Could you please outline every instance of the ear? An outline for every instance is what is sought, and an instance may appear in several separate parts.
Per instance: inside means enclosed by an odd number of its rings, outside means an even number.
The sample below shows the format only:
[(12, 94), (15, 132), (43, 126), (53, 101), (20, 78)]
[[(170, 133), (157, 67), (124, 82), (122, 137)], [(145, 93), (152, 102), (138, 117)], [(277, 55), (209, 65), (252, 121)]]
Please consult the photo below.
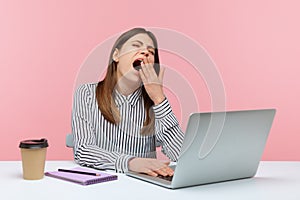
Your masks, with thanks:
[(116, 48), (114, 52), (112, 57), (115, 62), (118, 62), (119, 60), (119, 50)]

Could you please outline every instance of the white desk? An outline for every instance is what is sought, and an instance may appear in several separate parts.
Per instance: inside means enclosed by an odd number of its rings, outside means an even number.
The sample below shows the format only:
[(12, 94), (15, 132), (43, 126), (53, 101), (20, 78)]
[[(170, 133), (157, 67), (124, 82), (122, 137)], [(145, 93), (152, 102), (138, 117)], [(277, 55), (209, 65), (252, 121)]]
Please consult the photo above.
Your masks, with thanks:
[[(216, 199), (225, 200), (244, 200), (248, 199), (255, 200), (300, 200), (300, 162), (261, 162), (255, 178), (193, 187), (174, 190), (170, 190), (128, 177), (123, 174), (118, 174), (118, 180), (109, 182), (86, 186), (77, 185), (77, 184), (45, 176), (42, 180), (30, 181), (22, 179), (22, 166), (20, 161), (0, 161), (0, 189), (1, 187), (0, 199), (7, 200), (62, 200), (67, 199), (78, 200), (92, 200), (96, 199), (100, 200), (121, 199), (157, 200), (162, 199), (180, 200), (187, 199), (212, 200)], [(57, 170), (58, 167), (70, 168), (76, 165), (73, 161), (47, 161), (45, 169), (47, 171)]]

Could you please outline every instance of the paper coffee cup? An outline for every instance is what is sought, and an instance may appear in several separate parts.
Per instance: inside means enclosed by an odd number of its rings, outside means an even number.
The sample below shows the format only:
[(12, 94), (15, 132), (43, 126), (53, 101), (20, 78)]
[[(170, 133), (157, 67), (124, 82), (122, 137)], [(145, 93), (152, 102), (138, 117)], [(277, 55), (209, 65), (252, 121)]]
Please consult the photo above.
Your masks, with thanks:
[(31, 140), (25, 140), (20, 142), (19, 146), (21, 150), (22, 162), (23, 174), (23, 178), (27, 180), (35, 180), (42, 179), (44, 176), (44, 169), (45, 165), (46, 153), (48, 145), (48, 143), (46, 139), (35, 139)]

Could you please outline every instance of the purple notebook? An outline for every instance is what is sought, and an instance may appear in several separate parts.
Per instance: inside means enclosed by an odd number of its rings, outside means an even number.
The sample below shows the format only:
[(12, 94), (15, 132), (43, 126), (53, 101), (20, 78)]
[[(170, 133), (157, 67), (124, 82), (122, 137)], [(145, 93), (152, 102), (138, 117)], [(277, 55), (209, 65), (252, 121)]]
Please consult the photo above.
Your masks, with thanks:
[(85, 172), (89, 172), (101, 174), (98, 176), (80, 174), (65, 172), (57, 171), (45, 172), (45, 175), (48, 176), (64, 180), (69, 181), (83, 185), (88, 185), (93, 184), (110, 181), (115, 180), (117, 180), (117, 175), (114, 175), (102, 172), (92, 169), (88, 168), (77, 167), (70, 169), (72, 170)]

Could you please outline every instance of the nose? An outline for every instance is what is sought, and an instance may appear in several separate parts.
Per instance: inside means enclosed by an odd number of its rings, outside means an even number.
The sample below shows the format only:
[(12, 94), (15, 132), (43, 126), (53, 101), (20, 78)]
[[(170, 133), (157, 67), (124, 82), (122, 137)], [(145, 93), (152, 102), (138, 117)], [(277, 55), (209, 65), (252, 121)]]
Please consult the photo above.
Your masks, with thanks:
[(145, 56), (146, 57), (147, 57), (151, 54), (150, 53), (147, 49), (143, 49), (142, 51), (141, 49), (141, 54)]

